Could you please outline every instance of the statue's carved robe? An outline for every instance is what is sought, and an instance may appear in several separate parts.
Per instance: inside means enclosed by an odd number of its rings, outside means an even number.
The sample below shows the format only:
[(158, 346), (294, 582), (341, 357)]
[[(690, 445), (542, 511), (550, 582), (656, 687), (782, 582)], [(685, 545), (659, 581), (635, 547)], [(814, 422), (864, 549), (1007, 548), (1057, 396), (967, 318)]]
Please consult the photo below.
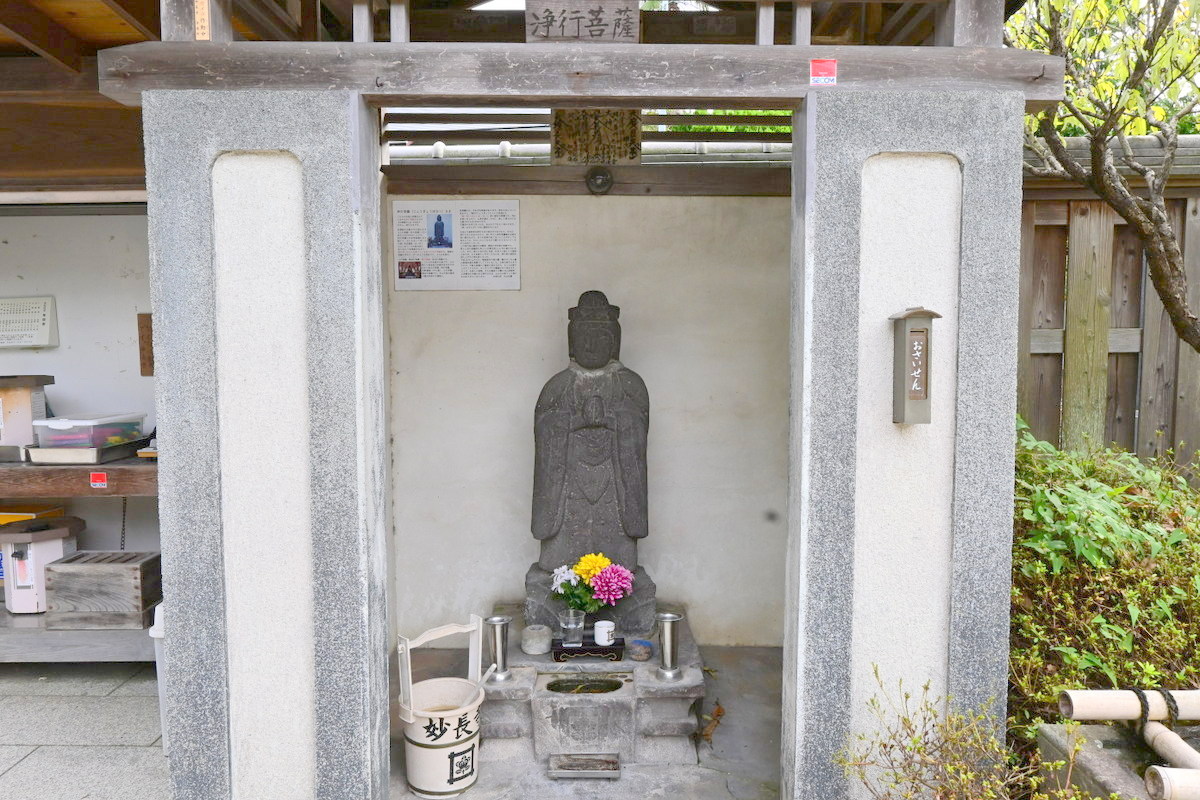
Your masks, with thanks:
[(641, 378), (615, 360), (599, 370), (586, 370), (574, 363), (547, 381), (535, 409), (535, 447), (534, 498), (532, 533), (543, 544), (539, 564), (546, 571), (571, 562), (587, 552), (603, 552), (614, 561), (632, 568), (637, 564), (636, 540), (647, 535), (647, 498), (646, 447), (649, 418), (648, 392)]

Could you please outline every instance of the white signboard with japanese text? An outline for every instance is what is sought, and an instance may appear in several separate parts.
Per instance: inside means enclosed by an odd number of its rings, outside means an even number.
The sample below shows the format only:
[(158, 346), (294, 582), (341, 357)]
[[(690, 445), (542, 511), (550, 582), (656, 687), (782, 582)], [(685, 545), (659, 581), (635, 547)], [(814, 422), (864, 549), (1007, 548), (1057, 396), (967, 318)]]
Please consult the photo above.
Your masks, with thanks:
[(429, 201), (409, 201), (393, 200), (392, 205), (392, 250), (390, 265), (395, 290), (520, 290), (519, 200), (468, 201), (464, 200)]

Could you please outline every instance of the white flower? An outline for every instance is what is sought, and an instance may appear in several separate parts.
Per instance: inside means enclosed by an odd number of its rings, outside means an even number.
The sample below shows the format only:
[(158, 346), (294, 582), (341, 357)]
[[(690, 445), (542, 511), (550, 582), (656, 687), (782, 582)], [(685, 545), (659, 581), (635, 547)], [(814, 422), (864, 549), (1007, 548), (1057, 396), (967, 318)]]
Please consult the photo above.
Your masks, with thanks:
[(570, 566), (565, 565), (555, 569), (552, 578), (552, 591), (560, 594), (564, 584), (576, 585), (579, 581), (579, 577)]

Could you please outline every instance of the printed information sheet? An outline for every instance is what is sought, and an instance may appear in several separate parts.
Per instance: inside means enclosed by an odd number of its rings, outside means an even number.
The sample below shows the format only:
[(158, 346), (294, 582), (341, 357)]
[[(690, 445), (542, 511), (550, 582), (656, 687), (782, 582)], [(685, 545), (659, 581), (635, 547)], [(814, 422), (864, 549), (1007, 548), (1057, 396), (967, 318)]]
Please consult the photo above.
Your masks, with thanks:
[(393, 200), (392, 205), (393, 242), (391, 266), (395, 290), (518, 290), (520, 285), (519, 220), (519, 201), (407, 201)]

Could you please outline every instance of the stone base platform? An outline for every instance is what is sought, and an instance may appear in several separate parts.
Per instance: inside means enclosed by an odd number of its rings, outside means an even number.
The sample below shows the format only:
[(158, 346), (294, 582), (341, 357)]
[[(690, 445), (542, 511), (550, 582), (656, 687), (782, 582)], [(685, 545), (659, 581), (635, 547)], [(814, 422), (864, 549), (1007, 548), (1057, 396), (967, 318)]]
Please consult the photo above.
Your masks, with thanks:
[[(703, 662), (686, 620), (679, 627), (679, 664), (684, 672), (680, 681), (666, 682), (657, 679), (658, 656), (646, 662), (634, 662), (627, 656), (621, 661), (581, 659), (564, 663), (554, 663), (550, 654), (528, 655), (521, 651), (520, 603), (498, 605), (493, 613), (513, 615), (508, 656), (511, 677), (505, 681), (489, 680), (485, 685), (486, 700), (481, 710), (483, 739), (529, 739), (540, 762), (557, 753), (619, 753), (623, 764), (697, 764), (696, 745), (692, 735), (698, 730), (697, 704), (704, 696)], [(603, 693), (551, 692), (551, 682), (574, 677), (609, 680), (616, 689)]]

